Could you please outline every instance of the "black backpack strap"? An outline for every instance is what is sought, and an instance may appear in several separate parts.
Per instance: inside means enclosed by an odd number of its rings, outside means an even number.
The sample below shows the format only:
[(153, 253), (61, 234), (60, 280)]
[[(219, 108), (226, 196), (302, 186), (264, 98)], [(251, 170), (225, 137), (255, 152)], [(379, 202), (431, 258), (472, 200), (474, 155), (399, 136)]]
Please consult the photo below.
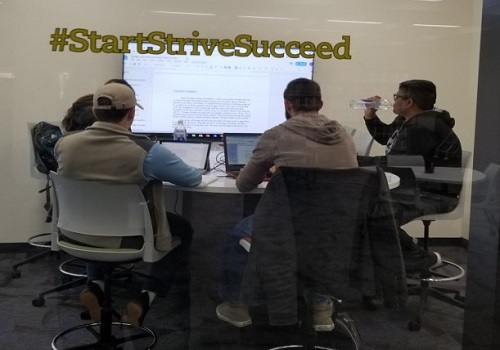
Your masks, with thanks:
[(50, 187), (51, 189), (50, 182), (50, 178), (49, 174), (46, 174), (47, 179), (46, 180), (46, 187), (38, 191), (41, 193), (45, 192), (46, 199), (46, 203), (44, 204), (44, 208), (47, 212), (47, 216), (45, 220), (46, 224), (52, 222), (52, 206), (50, 192)]

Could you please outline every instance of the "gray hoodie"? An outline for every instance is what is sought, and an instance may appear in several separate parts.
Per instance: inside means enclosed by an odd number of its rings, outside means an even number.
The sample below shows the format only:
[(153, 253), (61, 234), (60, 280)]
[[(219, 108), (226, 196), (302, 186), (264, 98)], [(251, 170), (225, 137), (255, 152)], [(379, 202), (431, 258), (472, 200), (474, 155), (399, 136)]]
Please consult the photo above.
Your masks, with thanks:
[(283, 166), (298, 167), (323, 168), (329, 169), (338, 168), (353, 168), (358, 166), (356, 155), (356, 149), (352, 138), (337, 121), (329, 119), (322, 115), (312, 113), (304, 114), (293, 117), (281, 124), (266, 131), (260, 138), (247, 165), (241, 171), (236, 181), (236, 185), (241, 192), (246, 192), (252, 190), (262, 182), (266, 174), (273, 165), (277, 167)]

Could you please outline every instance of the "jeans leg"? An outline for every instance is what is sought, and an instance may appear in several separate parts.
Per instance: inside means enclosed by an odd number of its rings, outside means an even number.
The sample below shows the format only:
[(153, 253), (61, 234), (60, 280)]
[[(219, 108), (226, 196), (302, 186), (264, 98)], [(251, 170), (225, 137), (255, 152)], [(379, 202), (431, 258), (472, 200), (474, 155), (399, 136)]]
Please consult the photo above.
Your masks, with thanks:
[(187, 264), (190, 244), (192, 239), (193, 230), (190, 224), (186, 219), (171, 213), (167, 213), (167, 217), (172, 235), (180, 237), (182, 243), (160, 260), (156, 262), (148, 264), (148, 277), (146, 280), (143, 287), (146, 290), (154, 292), (160, 295), (166, 295), (170, 289), (176, 273), (183, 264)]
[(240, 300), (241, 290), (241, 285), (248, 258), (248, 252), (239, 244), (239, 240), (243, 237), (252, 237), (253, 217), (252, 215), (239, 220), (229, 233), (230, 237), (229, 243), (224, 252), (221, 280), (219, 284), (219, 295), (222, 300), (232, 302), (237, 302)]
[(328, 295), (320, 294), (319, 293), (315, 293), (305, 288), (304, 289), (303, 294), (307, 304), (310, 305), (322, 305), (327, 303), (332, 298)]

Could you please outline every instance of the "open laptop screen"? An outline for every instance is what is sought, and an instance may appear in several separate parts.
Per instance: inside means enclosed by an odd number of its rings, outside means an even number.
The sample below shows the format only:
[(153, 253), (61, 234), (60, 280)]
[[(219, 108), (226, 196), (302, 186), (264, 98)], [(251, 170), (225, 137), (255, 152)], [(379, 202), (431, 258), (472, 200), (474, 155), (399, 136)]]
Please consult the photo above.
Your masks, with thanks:
[(208, 163), (211, 143), (207, 142), (176, 141), (170, 140), (172, 141), (160, 141), (160, 145), (167, 148), (175, 154), (180, 158), (186, 163), (200, 170), (208, 170), (209, 162)]
[(250, 158), (258, 140), (261, 134), (253, 133), (249, 134), (243, 133), (225, 133), (223, 138), (224, 146), (226, 169), (228, 171), (238, 170), (246, 164)]

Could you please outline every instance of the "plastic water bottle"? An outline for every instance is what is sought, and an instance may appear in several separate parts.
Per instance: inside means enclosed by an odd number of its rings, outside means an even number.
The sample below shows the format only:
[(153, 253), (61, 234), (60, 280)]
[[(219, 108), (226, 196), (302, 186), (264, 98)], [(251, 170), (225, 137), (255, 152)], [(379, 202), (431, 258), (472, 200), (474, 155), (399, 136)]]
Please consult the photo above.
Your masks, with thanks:
[(183, 123), (183, 120), (179, 120), (177, 125), (174, 130), (173, 137), (174, 140), (179, 141), (186, 141), (187, 139), (187, 131)]
[(359, 99), (357, 100), (351, 100), (349, 105), (351, 109), (368, 109), (372, 108), (377, 109), (388, 109), (392, 107), (392, 103), (385, 99)]

